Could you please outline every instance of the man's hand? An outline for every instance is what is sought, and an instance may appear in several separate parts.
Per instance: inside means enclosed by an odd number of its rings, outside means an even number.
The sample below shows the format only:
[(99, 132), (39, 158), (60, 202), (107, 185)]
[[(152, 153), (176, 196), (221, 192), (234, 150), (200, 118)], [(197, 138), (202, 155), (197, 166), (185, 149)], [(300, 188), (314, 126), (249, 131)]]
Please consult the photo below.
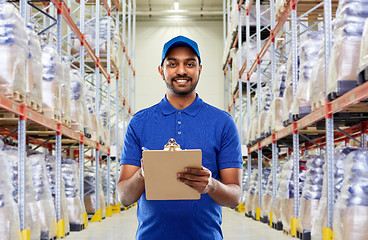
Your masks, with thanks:
[(198, 191), (200, 194), (204, 194), (214, 189), (212, 174), (210, 170), (202, 166), (201, 169), (189, 168), (184, 169), (184, 172), (182, 172), (178, 173), (178, 181), (182, 182), (194, 189)]

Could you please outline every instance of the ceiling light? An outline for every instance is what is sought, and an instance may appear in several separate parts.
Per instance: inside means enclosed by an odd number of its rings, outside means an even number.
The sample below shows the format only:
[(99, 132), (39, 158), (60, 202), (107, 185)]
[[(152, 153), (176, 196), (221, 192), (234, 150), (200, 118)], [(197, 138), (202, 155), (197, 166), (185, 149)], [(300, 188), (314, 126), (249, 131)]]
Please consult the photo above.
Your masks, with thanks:
[(176, 1), (174, 3), (174, 10), (179, 10), (179, 3), (180, 2)]

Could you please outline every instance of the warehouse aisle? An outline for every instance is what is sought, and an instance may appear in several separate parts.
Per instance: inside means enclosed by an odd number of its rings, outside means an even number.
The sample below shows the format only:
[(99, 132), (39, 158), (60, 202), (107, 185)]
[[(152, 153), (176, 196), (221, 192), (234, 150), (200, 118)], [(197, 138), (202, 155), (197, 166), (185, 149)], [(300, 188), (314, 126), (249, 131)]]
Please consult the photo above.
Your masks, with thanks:
[[(79, 240), (108, 240), (112, 239), (127, 240), (133, 240), (135, 236), (135, 232), (137, 227), (136, 206), (119, 214), (115, 214), (111, 217), (106, 219), (99, 223), (93, 223), (89, 222), (88, 228), (80, 232), (73, 232), (65, 239), (72, 240), (72, 239)], [(228, 208), (223, 208), (223, 224), (222, 226), (225, 240), (245, 240), (243, 239), (252, 240), (288, 240), (293, 238), (285, 236), (282, 232), (272, 229), (264, 224), (245, 217), (243, 213), (237, 212)]]

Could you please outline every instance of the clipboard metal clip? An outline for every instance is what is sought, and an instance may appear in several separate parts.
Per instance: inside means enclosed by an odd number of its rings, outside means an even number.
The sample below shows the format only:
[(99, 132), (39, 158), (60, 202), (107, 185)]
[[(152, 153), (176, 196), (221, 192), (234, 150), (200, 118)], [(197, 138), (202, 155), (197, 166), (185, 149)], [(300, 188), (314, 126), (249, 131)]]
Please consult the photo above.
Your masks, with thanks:
[(181, 150), (180, 146), (176, 141), (174, 138), (170, 138), (172, 139), (169, 139), (168, 143), (164, 146), (164, 150), (167, 151), (172, 151)]

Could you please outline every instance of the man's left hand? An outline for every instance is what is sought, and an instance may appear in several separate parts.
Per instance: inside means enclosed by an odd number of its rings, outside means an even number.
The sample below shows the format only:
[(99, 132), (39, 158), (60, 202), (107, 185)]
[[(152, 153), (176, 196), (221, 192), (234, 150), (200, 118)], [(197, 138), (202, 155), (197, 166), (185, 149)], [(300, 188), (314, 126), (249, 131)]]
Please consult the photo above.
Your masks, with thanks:
[(213, 181), (212, 174), (210, 170), (202, 166), (201, 169), (189, 168), (185, 168), (184, 171), (177, 174), (178, 178), (177, 177), (178, 181), (182, 182), (194, 189), (198, 191), (200, 194), (204, 194), (209, 192), (209, 191), (213, 190), (214, 186)]

